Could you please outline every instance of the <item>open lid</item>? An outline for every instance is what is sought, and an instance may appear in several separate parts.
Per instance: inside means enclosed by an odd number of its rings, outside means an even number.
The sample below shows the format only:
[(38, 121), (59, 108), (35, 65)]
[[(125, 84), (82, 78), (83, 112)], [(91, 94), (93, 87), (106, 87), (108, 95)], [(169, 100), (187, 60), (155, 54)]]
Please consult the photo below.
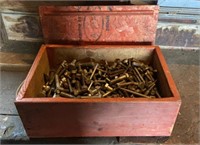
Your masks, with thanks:
[(52, 44), (115, 44), (138, 44), (142, 45), (146, 44), (150, 45), (154, 43), (155, 39), (156, 32), (156, 28), (158, 17), (158, 11), (159, 7), (150, 5), (145, 5), (141, 6), (41, 6), (39, 9), (40, 17), (43, 33), (45, 43)]

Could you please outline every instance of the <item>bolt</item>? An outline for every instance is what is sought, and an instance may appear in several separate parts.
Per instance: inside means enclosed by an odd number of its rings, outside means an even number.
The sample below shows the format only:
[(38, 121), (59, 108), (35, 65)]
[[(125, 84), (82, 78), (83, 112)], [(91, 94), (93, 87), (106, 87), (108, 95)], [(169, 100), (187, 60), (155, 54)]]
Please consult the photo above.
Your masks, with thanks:
[(126, 73), (125, 74), (121, 76), (118, 78), (114, 79), (110, 81), (110, 84), (114, 84), (129, 77), (129, 75), (130, 74)]
[(90, 94), (93, 95), (97, 94), (98, 93), (98, 89), (92, 89), (94, 90), (89, 90)]
[(84, 63), (80, 63), (80, 66), (83, 67), (94, 67), (95, 63), (93, 62), (86, 62)]
[(90, 81), (94, 75), (96, 70), (99, 65), (98, 62), (95, 66), (93, 71), (90, 77)]
[(114, 71), (110, 73), (109, 72), (109, 77), (111, 77), (111, 78), (116, 76), (119, 75), (124, 72), (124, 69), (119, 69), (121, 70)]
[(51, 85), (53, 82), (55, 78), (55, 76), (54, 71), (50, 71), (49, 76), (49, 83), (47, 84)]
[(85, 89), (87, 89), (87, 85), (86, 87), (85, 82), (84, 74), (82, 73), (81, 72), (82, 77), (81, 78), (82, 87), (80, 88)]
[(70, 74), (72, 74), (68, 71), (67, 70), (64, 74), (64, 76), (71, 79)]
[(77, 60), (75, 58), (71, 63), (70, 62), (68, 66), (69, 70), (73, 70), (76, 69), (76, 64)]
[(69, 92), (72, 93), (73, 91), (70, 80), (67, 78), (68, 88), (69, 86)]
[(108, 90), (111, 91), (113, 91), (113, 88), (108, 85), (110, 84), (106, 83), (104, 87)]
[(144, 94), (147, 95), (148, 95), (151, 90), (152, 90), (155, 85), (155, 82), (153, 82), (151, 86), (150, 86), (148, 90), (146, 90)]
[(54, 88), (50, 88), (50, 89), (47, 94), (47, 97), (50, 97), (51, 93), (56, 89)]
[(101, 98), (101, 96), (97, 95), (93, 96), (81, 96), (78, 98), (84, 99), (86, 99), (91, 98), (89, 99), (96, 98)]
[(91, 87), (94, 82), (95, 81), (91, 81), (90, 86), (89, 84), (88, 91), (89, 91)]
[(156, 92), (155, 92), (157, 97), (160, 98), (161, 98), (161, 97), (158, 91), (157, 90), (156, 88)]
[(75, 98), (76, 97), (72, 95), (65, 92), (60, 92), (60, 96), (63, 97), (71, 98)]
[(141, 97), (150, 98), (150, 97), (137, 92), (135, 92), (131, 90), (119, 87), (121, 88), (118, 89), (120, 89), (133, 94)]
[(132, 72), (134, 76), (134, 78), (137, 82), (141, 82), (140, 78), (137, 74), (133, 68), (132, 71)]
[(56, 87), (56, 88), (60, 88), (59, 78), (57, 74), (55, 74)]
[(61, 64), (57, 70), (55, 74), (59, 74), (60, 71), (65, 67), (66, 67), (67, 64), (65, 63), (67, 63), (65, 59)]
[(76, 75), (77, 71), (78, 70), (74, 69), (71, 71), (72, 75), (72, 84), (75, 84), (76, 82)]
[(140, 84), (141, 83), (135, 82), (131, 81), (133, 82), (122, 82), (124, 83), (121, 82), (117, 83), (117, 86), (121, 86), (119, 87), (130, 85), (136, 85), (136, 86)]
[(76, 87), (79, 91), (81, 89), (80, 84), (80, 82), (78, 81), (76, 81)]
[(45, 74), (43, 75), (45, 84), (48, 84), (50, 78), (49, 77), (47, 74)]
[(47, 93), (50, 89), (50, 86), (46, 85), (43, 85), (43, 91), (44, 89)]
[(136, 67), (132, 68), (134, 69), (136, 73), (139, 77), (142, 82), (145, 82), (143, 78), (140, 73)]
[(56, 98), (57, 94), (55, 93), (54, 92), (53, 98)]
[(105, 93), (105, 95), (104, 93), (102, 97), (104, 98), (105, 97), (112, 93), (112, 91), (109, 91)]

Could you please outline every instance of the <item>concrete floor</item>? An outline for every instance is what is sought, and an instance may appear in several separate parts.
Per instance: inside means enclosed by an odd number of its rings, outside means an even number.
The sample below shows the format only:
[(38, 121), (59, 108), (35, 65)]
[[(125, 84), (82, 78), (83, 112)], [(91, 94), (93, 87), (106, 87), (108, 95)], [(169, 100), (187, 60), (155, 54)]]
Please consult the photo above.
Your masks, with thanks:
[(182, 99), (182, 104), (181, 109), (179, 114), (171, 137), (124, 137), (102, 138), (73, 138), (51, 139), (29, 139), (26, 134), (21, 121), (14, 105), (15, 95), (16, 90), (19, 85), (24, 79), (28, 71), (15, 72), (7, 71), (1, 71), (1, 78), (0, 95), (1, 93), (0, 102), (0, 137), (1, 143), (71, 143), (96, 144), (94, 143), (101, 144), (130, 143), (142, 143), (146, 144), (151, 143), (155, 144), (159, 143), (164, 144), (198, 144), (200, 138), (198, 130), (200, 121), (199, 116), (199, 69), (200, 71), (199, 62), (200, 50), (183, 50), (163, 49), (162, 51), (165, 57), (172, 75), (179, 91)]

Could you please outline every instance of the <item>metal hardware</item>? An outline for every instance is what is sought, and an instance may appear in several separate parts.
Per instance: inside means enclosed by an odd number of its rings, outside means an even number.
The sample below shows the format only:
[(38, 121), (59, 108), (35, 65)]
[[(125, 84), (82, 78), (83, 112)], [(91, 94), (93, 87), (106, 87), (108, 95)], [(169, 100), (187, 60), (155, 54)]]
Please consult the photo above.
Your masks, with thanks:
[(101, 60), (100, 62), (96, 62), (93, 58), (88, 62), (80, 62), (75, 59), (72, 62), (68, 63), (64, 60), (59, 66), (55, 74), (54, 71), (50, 71), (49, 76), (44, 74), (44, 84), (40, 96), (55, 97), (59, 96), (69, 98), (97, 98), (94, 96), (98, 96), (98, 98), (111, 97), (115, 98), (118, 97), (133, 97), (156, 98), (161, 98), (161, 97), (156, 86), (156, 80), (154, 77), (157, 70), (138, 60), (133, 58), (124, 59), (123, 60), (117, 59), (113, 62), (109, 62), (105, 60)]

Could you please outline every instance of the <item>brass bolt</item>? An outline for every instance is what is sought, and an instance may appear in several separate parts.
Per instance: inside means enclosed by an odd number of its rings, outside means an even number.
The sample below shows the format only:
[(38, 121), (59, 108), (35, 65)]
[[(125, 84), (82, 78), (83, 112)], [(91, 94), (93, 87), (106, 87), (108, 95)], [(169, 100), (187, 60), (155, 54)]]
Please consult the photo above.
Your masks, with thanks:
[(95, 66), (93, 71), (92, 72), (91, 76), (90, 77), (90, 81), (94, 75), (96, 70), (99, 65), (98, 62)]
[(108, 90), (111, 91), (113, 91), (113, 88), (108, 85), (110, 84), (106, 83), (104, 87)]
[(112, 91), (107, 91), (109, 92), (104, 93), (102, 97), (104, 98), (105, 97), (112, 93)]
[(69, 92), (72, 93), (73, 91), (70, 80), (67, 78), (67, 82), (69, 87)]
[(60, 96), (63, 97), (71, 98), (75, 98), (76, 97), (72, 95), (65, 92), (60, 92)]
[(75, 58), (71, 63), (70, 62), (68, 66), (69, 70), (73, 70), (76, 69), (76, 64), (77, 60)]
[(55, 74), (59, 74), (60, 71), (65, 67), (66, 67), (66, 63), (67, 63), (65, 59), (61, 64), (57, 70)]
[(110, 84), (114, 84), (129, 77), (129, 75), (130, 74), (126, 73), (125, 74), (121, 76), (118, 78), (114, 79), (110, 81)]
[(119, 87), (130, 85), (134, 85), (138, 86), (140, 83), (132, 81), (133, 82), (121, 82), (117, 83), (117, 86), (121, 86)]
[(120, 89), (133, 94), (141, 97), (150, 98), (150, 97), (137, 92), (135, 92), (131, 90), (119, 87), (121, 88), (118, 89)]

